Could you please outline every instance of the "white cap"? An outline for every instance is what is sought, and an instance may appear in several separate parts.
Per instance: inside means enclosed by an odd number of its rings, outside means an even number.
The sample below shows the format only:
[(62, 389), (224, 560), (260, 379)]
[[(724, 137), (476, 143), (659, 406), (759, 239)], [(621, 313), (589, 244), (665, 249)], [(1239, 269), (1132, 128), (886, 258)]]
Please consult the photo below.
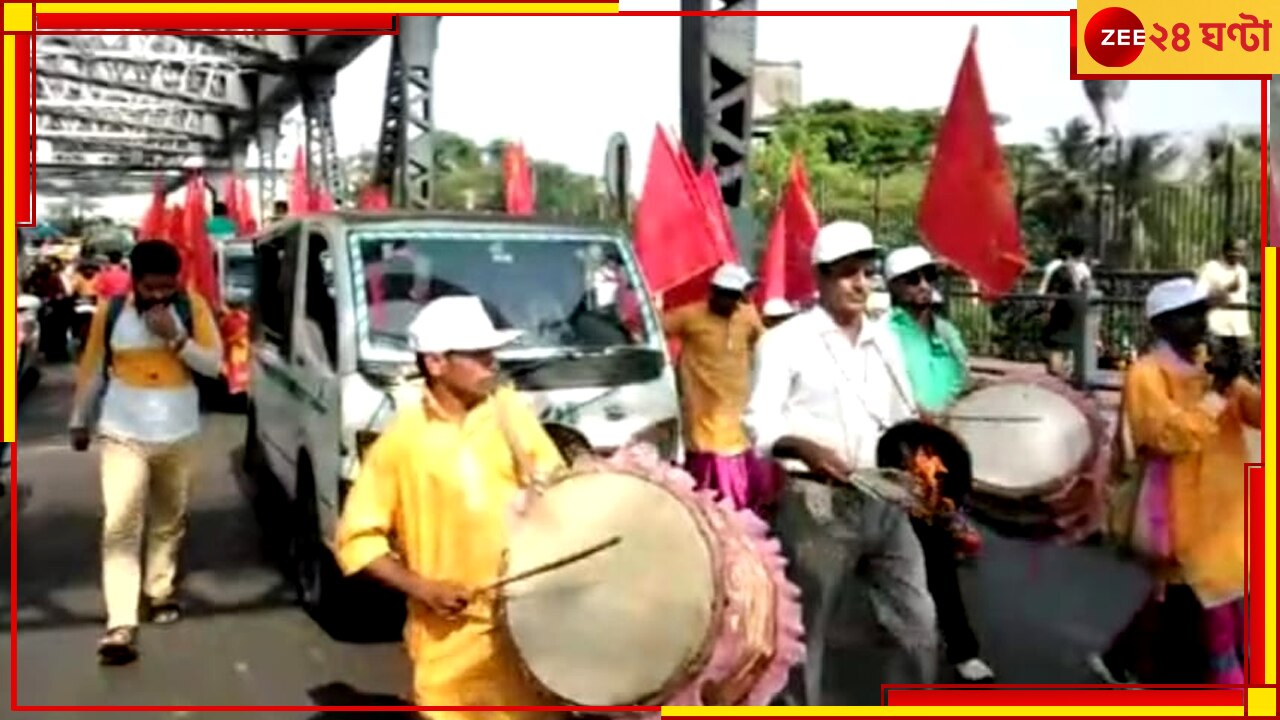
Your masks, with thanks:
[(862, 223), (850, 221), (835, 221), (824, 226), (820, 229), (815, 239), (812, 252), (812, 265), (824, 265), (852, 255), (880, 250), (874, 243), (872, 232)]
[(716, 288), (736, 292), (744, 292), (751, 283), (753, 279), (750, 273), (742, 266), (732, 263), (725, 263), (716, 270), (711, 280), (711, 285)]
[(1206, 290), (1191, 278), (1177, 278), (1158, 283), (1149, 291), (1145, 303), (1145, 317), (1150, 319), (1162, 314), (1206, 301), (1208, 297)]
[(422, 354), (428, 353), (463, 352), (494, 350), (509, 344), (523, 333), (518, 330), (497, 330), (479, 298), (472, 296), (445, 296), (433, 300), (424, 306), (407, 328), (411, 345), (416, 352)]
[(936, 264), (935, 260), (925, 248), (919, 245), (912, 245), (891, 251), (885, 259), (884, 274), (886, 281), (890, 281), (924, 267)]
[(790, 302), (783, 298), (773, 298), (766, 301), (763, 306), (762, 310), (763, 316), (771, 318), (782, 317), (795, 314), (796, 310)]

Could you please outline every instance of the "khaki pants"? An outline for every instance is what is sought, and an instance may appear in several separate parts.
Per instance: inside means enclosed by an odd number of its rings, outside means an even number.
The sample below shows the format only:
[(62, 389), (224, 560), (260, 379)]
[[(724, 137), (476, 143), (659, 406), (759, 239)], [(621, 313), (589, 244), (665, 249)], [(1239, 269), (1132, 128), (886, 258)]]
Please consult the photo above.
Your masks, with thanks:
[[(103, 436), (101, 440), (101, 481), (105, 517), (102, 538), (103, 590), (106, 604), (108, 628), (137, 625), (141, 595), (158, 601), (173, 597), (179, 551), (186, 527), (186, 512), (191, 479), (195, 468), (197, 448), (194, 438), (162, 445)], [(145, 580), (143, 559), (145, 553)]]

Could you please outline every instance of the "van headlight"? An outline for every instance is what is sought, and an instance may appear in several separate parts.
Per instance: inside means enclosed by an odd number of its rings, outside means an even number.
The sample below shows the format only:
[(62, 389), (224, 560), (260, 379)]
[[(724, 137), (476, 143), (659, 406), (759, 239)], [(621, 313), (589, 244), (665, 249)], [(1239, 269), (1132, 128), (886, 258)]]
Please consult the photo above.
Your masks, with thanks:
[(632, 437), (632, 442), (652, 444), (656, 447), (660, 456), (665, 459), (671, 459), (676, 456), (679, 446), (680, 437), (678, 420), (673, 417), (646, 427)]

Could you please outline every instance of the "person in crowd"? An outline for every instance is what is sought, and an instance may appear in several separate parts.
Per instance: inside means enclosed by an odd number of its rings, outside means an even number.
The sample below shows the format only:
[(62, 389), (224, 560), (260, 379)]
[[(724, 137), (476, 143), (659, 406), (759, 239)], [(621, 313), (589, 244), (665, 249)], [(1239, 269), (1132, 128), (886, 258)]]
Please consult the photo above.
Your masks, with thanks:
[(785, 322), (796, 314), (796, 308), (787, 300), (783, 298), (775, 298), (767, 300), (762, 306), (763, 324), (766, 329), (770, 329), (779, 325)]
[[(938, 266), (926, 248), (914, 245), (891, 252), (886, 259), (884, 272), (893, 304), (888, 316), (889, 327), (901, 345), (906, 371), (917, 406), (924, 412), (935, 416), (944, 413), (969, 385), (968, 353), (958, 328), (934, 312)], [(950, 524), (935, 525), (913, 518), (912, 525), (924, 551), (930, 591), (935, 602), (948, 660), (963, 682), (993, 682), (995, 674), (980, 656), (978, 639), (971, 626), (959, 584), (957, 561), (959, 556), (974, 553), (981, 544), (980, 534), (961, 514), (966, 497), (950, 496), (958, 511)]]
[[(522, 485), (562, 468), (565, 461), (531, 409), (508, 387), (497, 388), (496, 350), (517, 339), (520, 330), (497, 330), (479, 299), (473, 296), (444, 296), (426, 304), (408, 328), (417, 363), (425, 379), (422, 403), (403, 408), (369, 450), (344, 507), (337, 532), (336, 553), (340, 567), (347, 574), (364, 572), (407, 595), (409, 608), (405, 637), (413, 671), (414, 700), (419, 705), (456, 706), (531, 706), (556, 704), (539, 692), (523, 670), (516, 652), (495, 625), (493, 595), (476, 589), (500, 576), (510, 507)], [(500, 710), (432, 711), (432, 719), (510, 720), (545, 716), (530, 712)]]
[(904, 509), (848, 488), (843, 481), (857, 468), (876, 468), (878, 438), (890, 427), (917, 414), (901, 349), (887, 324), (866, 318), (875, 264), (880, 252), (869, 229), (859, 222), (837, 221), (820, 228), (811, 255), (819, 291), (817, 305), (764, 334), (758, 346), (756, 373), (744, 420), (761, 454), (783, 461), (788, 473), (778, 503), (775, 528), (788, 560), (787, 575), (801, 588), (807, 655), (803, 668), (794, 673), (785, 696), (790, 705), (831, 705), (823, 675), (828, 647), (840, 632), (836, 617), (853, 591), (850, 579), (864, 579), (876, 617), (898, 644), (883, 673), (884, 683), (930, 683), (937, 672), (938, 633), (935, 606), (927, 587), (924, 555)]
[(720, 266), (712, 276), (710, 294), (705, 302), (695, 303), (664, 313), (663, 322), (665, 334), (681, 344), (678, 366), (688, 469), (700, 486), (712, 488), (741, 508), (757, 509), (767, 501), (766, 478), (743, 426), (743, 413), (749, 396), (754, 348), (765, 330), (753, 305), (746, 300), (752, 278), (746, 269), (731, 262)]
[(1133, 448), (1140, 491), (1134, 511), (1131, 544), (1146, 561), (1152, 575), (1152, 590), (1142, 606), (1104, 652), (1088, 657), (1090, 668), (1106, 682), (1243, 684), (1246, 585), (1245, 581), (1245, 484), (1242, 474), (1246, 461), (1244, 427), (1260, 427), (1262, 404), (1260, 389), (1240, 376), (1238, 365), (1204, 365), (1210, 298), (1204, 287), (1190, 278), (1178, 278), (1155, 284), (1146, 298), (1145, 313), (1157, 342), (1126, 371), (1122, 396), (1123, 427)]
[(123, 260), (123, 254), (119, 251), (113, 250), (107, 253), (107, 263), (98, 274), (96, 280), (95, 292), (98, 299), (105, 300), (115, 297), (126, 295), (130, 292), (132, 281), (129, 271), (125, 266)]
[(1221, 256), (1205, 263), (1199, 271), (1198, 279), (1208, 295), (1211, 307), (1208, 317), (1208, 330), (1213, 352), (1220, 352), (1230, 357), (1229, 361), (1244, 364), (1244, 359), (1252, 348), (1253, 335), (1249, 311), (1246, 306), (1249, 301), (1249, 272), (1243, 261), (1245, 247), (1243, 241), (1236, 239), (1223, 243)]
[(199, 397), (192, 373), (211, 378), (221, 372), (222, 348), (213, 313), (200, 296), (184, 292), (178, 284), (182, 261), (176, 249), (164, 241), (145, 241), (135, 245), (130, 255), (134, 292), (100, 304), (92, 319), (80, 365), (69, 427), (74, 450), (87, 451), (95, 425), (101, 448), (100, 471), (104, 512), (102, 539), (102, 574), (108, 627), (97, 648), (103, 664), (126, 664), (136, 659), (140, 600), (153, 623), (172, 623), (180, 618), (176, 586), (178, 554), (185, 534), (187, 504), (192, 478), (201, 464), (197, 441), (200, 430)]
[(211, 246), (215, 247), (235, 240), (237, 233), (236, 223), (229, 216), (228, 206), (220, 200), (213, 203), (211, 216), (206, 220), (206, 230)]
[(49, 258), (39, 263), (28, 280), (28, 291), (41, 299), (42, 303), (39, 313), (40, 335), (40, 351), (45, 360), (53, 363), (66, 361), (70, 358), (68, 343), (74, 310), (74, 297), (65, 276), (63, 262), (58, 258)]
[[(1068, 361), (1073, 355), (1077, 323), (1083, 320), (1078, 318), (1072, 299), (1063, 297), (1054, 299), (1050, 302), (1042, 337), (1046, 352), (1046, 366), (1049, 373), (1064, 380), (1068, 375), (1069, 366)], [(1079, 236), (1071, 235), (1062, 239), (1059, 245), (1058, 260), (1046, 269), (1046, 278), (1042, 285), (1042, 294), (1068, 296), (1087, 291), (1092, 282), (1091, 271), (1085, 259), (1085, 248), (1083, 240)]]

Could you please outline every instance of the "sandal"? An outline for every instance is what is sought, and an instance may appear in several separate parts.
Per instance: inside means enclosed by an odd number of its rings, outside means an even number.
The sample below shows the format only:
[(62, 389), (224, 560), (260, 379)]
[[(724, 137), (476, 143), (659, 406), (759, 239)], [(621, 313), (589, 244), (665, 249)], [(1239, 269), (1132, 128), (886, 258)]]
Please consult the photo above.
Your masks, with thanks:
[(171, 600), (152, 600), (149, 604), (149, 621), (155, 624), (165, 625), (175, 623), (181, 619), (181, 608), (178, 602)]
[(98, 653), (101, 664), (117, 666), (131, 663), (137, 659), (138, 655), (136, 644), (137, 628), (129, 625), (109, 629), (99, 642)]

